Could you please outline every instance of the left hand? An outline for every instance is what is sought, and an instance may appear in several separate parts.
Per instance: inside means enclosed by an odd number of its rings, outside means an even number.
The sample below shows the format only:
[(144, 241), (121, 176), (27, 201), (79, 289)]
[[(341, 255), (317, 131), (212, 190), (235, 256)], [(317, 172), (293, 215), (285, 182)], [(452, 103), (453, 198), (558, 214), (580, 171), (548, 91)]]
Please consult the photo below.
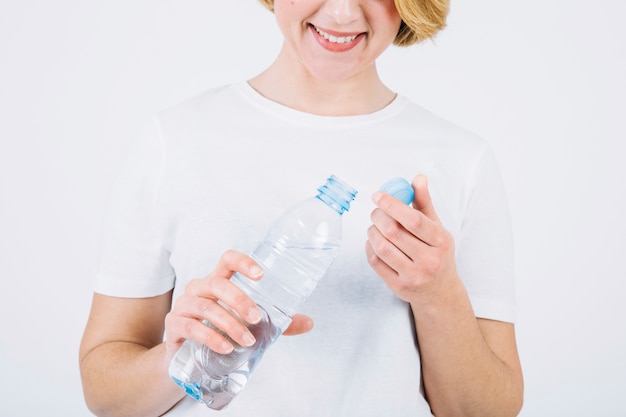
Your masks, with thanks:
[(445, 295), (458, 278), (456, 268), (454, 242), (452, 235), (444, 228), (433, 206), (425, 175), (417, 175), (412, 182), (415, 194), (412, 206), (408, 206), (386, 193), (378, 192), (374, 193), (373, 200), (377, 207), (371, 213), (372, 226), (368, 229), (368, 238), (365, 248), (369, 263), (390, 289), (401, 299), (414, 305), (425, 305)]

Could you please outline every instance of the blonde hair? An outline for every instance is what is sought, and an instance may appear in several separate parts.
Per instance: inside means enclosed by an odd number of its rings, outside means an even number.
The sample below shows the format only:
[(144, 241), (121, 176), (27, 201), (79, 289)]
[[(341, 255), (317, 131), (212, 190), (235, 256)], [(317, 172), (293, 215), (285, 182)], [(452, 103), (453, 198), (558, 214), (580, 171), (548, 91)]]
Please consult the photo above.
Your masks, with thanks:
[[(394, 0), (396, 8), (402, 20), (398, 33), (393, 43), (398, 46), (407, 46), (432, 38), (446, 26), (446, 20), (449, 9), (449, 0)], [(273, 11), (273, 0), (258, 0), (271, 11)]]

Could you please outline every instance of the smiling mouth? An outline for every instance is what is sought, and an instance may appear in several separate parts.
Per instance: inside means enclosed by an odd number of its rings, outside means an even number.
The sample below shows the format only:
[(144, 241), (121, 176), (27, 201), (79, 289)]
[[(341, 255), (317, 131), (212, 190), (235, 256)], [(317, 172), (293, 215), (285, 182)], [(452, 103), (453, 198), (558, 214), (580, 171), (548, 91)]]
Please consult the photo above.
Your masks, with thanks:
[(335, 36), (327, 33), (313, 25), (310, 26), (321, 36), (328, 41), (332, 43), (343, 44), (350, 42), (351, 42), (356, 39), (358, 35), (344, 36)]

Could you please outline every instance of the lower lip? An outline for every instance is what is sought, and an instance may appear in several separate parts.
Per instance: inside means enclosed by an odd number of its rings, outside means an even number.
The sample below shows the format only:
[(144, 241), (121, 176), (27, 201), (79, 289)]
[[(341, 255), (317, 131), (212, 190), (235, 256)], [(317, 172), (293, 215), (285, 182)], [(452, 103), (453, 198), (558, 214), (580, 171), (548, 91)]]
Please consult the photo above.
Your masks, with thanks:
[(322, 36), (311, 26), (309, 28), (317, 42), (325, 49), (332, 52), (344, 52), (350, 50), (356, 46), (361, 40), (363, 36), (362, 34), (357, 36), (354, 40), (350, 41), (351, 42), (339, 43), (331, 42)]

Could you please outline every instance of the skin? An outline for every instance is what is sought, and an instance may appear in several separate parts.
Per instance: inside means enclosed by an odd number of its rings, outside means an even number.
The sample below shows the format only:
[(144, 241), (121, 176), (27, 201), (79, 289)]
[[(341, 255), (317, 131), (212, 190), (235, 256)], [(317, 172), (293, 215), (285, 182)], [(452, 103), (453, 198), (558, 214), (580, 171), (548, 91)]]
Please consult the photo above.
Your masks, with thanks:
[[(216, 324), (224, 314), (217, 305), (217, 299), (232, 300), (230, 304), (243, 318), (256, 305), (248, 297), (241, 297), (240, 290), (228, 280), (236, 270), (254, 280), (263, 278), (253, 267), (259, 268), (249, 256), (228, 250), (221, 258), (215, 270), (206, 277), (192, 281), (185, 287), (185, 292), (176, 302), (171, 312), (172, 291), (156, 297), (138, 299), (113, 297), (94, 294), (89, 318), (79, 352), (81, 374), (87, 407), (97, 416), (161, 416), (185, 396), (183, 391), (172, 382), (167, 372), (167, 368), (172, 357), (185, 338), (192, 338), (205, 343), (217, 352), (226, 353), (232, 350), (232, 345), (223, 346), (226, 339), (198, 321), (204, 318)], [(284, 335), (294, 335), (309, 331), (313, 326), (312, 320), (306, 316), (296, 315)], [(246, 344), (242, 338), (246, 328), (229, 315), (225, 320), (229, 335), (241, 344)], [(162, 343), (165, 327), (168, 333), (167, 341)], [(149, 390), (145, 388), (146, 381), (151, 381)]]
[(426, 396), (433, 412), (437, 416), (516, 416), (521, 409), (523, 394), (523, 379), (516, 344), (513, 324), (476, 318), (466, 291), (456, 269), (453, 238), (441, 223), (432, 202), (425, 175), (417, 175), (412, 183), (416, 195), (411, 208), (385, 193), (375, 193), (372, 198), (377, 207), (371, 214), (372, 225), (368, 230), (368, 238), (365, 249), (371, 266), (398, 297), (411, 305), (418, 337)]
[[(523, 386), (513, 324), (475, 318), (468, 296), (456, 270), (453, 239), (441, 223), (431, 202), (425, 177), (418, 175), (412, 183), (416, 194), (412, 208), (386, 194), (377, 193), (372, 197), (376, 207), (371, 216), (372, 223), (365, 248), (370, 265), (393, 292), (412, 306), (423, 366), (422, 370), (427, 397), (436, 416), (515, 416), (521, 407)], [(250, 257), (233, 251), (226, 251), (210, 275), (190, 281), (178, 300), (172, 300), (172, 291), (156, 297), (138, 299), (120, 298), (94, 294), (91, 311), (79, 352), (81, 373), (87, 406), (98, 416), (152, 416), (164, 414), (185, 395), (168, 377), (167, 368), (172, 356), (187, 337), (204, 343), (217, 352), (228, 353), (233, 347), (224, 337), (200, 322), (207, 319), (241, 345), (253, 345), (252, 334), (217, 301), (227, 306), (250, 324), (259, 321), (254, 302), (228, 280), (236, 271), (253, 280), (262, 279), (262, 272)], [(267, 98), (296, 109), (314, 114), (337, 116), (371, 113), (388, 105), (396, 96), (378, 77), (375, 60), (391, 44), (401, 22), (392, 0), (276, 0), (275, 5), (276, 20), (285, 40), (276, 60), (263, 72), (249, 81), (250, 85)], [(312, 330), (313, 323), (310, 317), (296, 315), (285, 335), (296, 335)], [(349, 44), (330, 44), (312, 26), (338, 38), (355, 37)], [(150, 381), (150, 389), (145, 389), (145, 380)]]
[[(285, 40), (277, 58), (268, 69), (250, 81), (251, 85), (267, 98), (301, 111), (322, 115), (339, 116), (371, 113), (389, 104), (395, 98), (395, 94), (383, 84), (377, 73), (375, 61), (394, 39), (401, 22), (400, 18), (392, 2), (388, 0), (318, 0), (314, 1), (298, 0), (276, 0), (275, 5), (275, 17)], [(336, 52), (323, 47), (324, 43), (310, 25), (315, 26), (335, 35), (350, 35), (359, 34), (352, 49), (342, 52)]]

